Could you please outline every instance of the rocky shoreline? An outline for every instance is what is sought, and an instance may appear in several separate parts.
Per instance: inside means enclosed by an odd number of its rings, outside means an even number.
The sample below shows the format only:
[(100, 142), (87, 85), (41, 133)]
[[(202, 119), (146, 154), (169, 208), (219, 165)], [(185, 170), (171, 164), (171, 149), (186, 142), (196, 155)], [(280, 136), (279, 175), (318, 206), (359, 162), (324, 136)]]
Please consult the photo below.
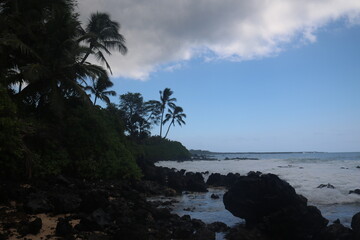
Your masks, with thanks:
[[(219, 174), (211, 174), (206, 183), (201, 173), (193, 173), (155, 166), (151, 163), (143, 161), (138, 163), (143, 170), (144, 178), (139, 181), (82, 180), (61, 176), (44, 179), (39, 179), (24, 183), (4, 182), (0, 183), (0, 240), (11, 239), (83, 239), (100, 240), (123, 239), (198, 239), (210, 240), (215, 238), (215, 232), (226, 232), (226, 239), (300, 239), (329, 240), (334, 239), (351, 240), (360, 239), (360, 213), (354, 215), (352, 223), (352, 229), (344, 227), (339, 221), (329, 224), (316, 207), (308, 206), (306, 198), (295, 193), (294, 189), (286, 182), (272, 174), (264, 174), (252, 172), (245, 176), (234, 174), (223, 175)], [(181, 217), (170, 212), (171, 203), (153, 202), (147, 201), (147, 197), (158, 195), (175, 196), (185, 191), (206, 192), (209, 186), (220, 186), (228, 188), (228, 192), (224, 196), (225, 207), (234, 215), (245, 219), (246, 224), (236, 226), (231, 228), (220, 221), (208, 224), (187, 215)]]

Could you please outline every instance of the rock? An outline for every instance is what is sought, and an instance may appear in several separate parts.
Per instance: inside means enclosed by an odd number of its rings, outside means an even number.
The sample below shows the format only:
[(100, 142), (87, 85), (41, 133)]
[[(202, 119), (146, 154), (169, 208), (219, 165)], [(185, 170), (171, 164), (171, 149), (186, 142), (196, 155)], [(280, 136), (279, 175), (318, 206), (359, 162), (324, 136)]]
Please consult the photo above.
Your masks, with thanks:
[(197, 192), (206, 192), (208, 191), (203, 177), (202, 174), (197, 172), (197, 173), (188, 172), (185, 174), (186, 188), (185, 190)]
[(319, 235), (316, 239), (317, 240), (353, 240), (353, 233), (350, 228), (345, 227), (341, 224), (335, 223), (325, 228)]
[(221, 222), (214, 222), (210, 224), (208, 224), (208, 228), (213, 231), (216, 232), (225, 232), (229, 230), (229, 228), (225, 223)]
[(220, 198), (218, 194), (213, 194), (215, 193), (211, 194), (211, 198), (214, 199), (219, 199)]
[(198, 229), (194, 235), (194, 239), (201, 240), (215, 240), (215, 232), (207, 228), (202, 228)]
[(352, 218), (351, 225), (352, 230), (357, 234), (360, 236), (360, 212), (356, 213)]
[(80, 206), (81, 200), (81, 199), (78, 195), (74, 194), (66, 193), (54, 193), (50, 198), (51, 202), (54, 207), (54, 212), (58, 214), (65, 213), (70, 213), (78, 211)]
[(355, 167), (358, 168), (360, 168), (360, 166)]
[(360, 189), (357, 189), (349, 191), (349, 194), (359, 194), (360, 196)]
[(108, 204), (109, 206), (108, 194), (104, 191), (97, 190), (93, 191), (87, 192), (80, 198), (82, 198), (81, 205), (80, 203), (80, 208), (83, 212), (90, 213), (94, 211), (99, 208), (106, 207)]
[(247, 176), (239, 177), (236, 183), (231, 187), (229, 191), (225, 193), (223, 199), (225, 208), (235, 216), (245, 219), (248, 222), (256, 222), (261, 221), (263, 217), (275, 212), (279, 211), (285, 207), (290, 206), (296, 206), (300, 205), (305, 206), (306, 202), (297, 195), (293, 187), (273, 174), (269, 174), (259, 175), (255, 173), (251, 173)]
[(39, 233), (42, 227), (42, 222), (41, 218), (37, 218), (30, 222), (23, 221), (19, 223), (19, 226), (17, 230), (19, 234), (23, 235), (24, 236), (28, 234), (30, 234), (35, 235)]
[(95, 222), (102, 228), (106, 227), (111, 225), (114, 219), (112, 219), (110, 215), (103, 210), (104, 209), (99, 208), (93, 212), (91, 216), (94, 221)]
[(245, 219), (247, 227), (251, 227), (261, 226), (274, 239), (304, 239), (308, 236), (314, 236), (327, 226), (328, 221), (322, 217), (321, 212), (315, 207), (311, 206), (307, 206), (307, 199), (300, 195), (297, 195), (293, 187), (273, 174), (266, 174), (252, 173), (245, 177), (240, 177), (234, 185), (225, 194), (223, 199), (225, 207), (228, 210), (235, 216)]
[(327, 184), (321, 184), (316, 188), (326, 188), (335, 189), (335, 187), (329, 183)]
[(31, 195), (30, 193), (24, 204), (24, 207), (25, 211), (32, 214), (43, 213), (51, 212), (53, 209), (53, 207), (50, 202), (48, 198), (45, 193), (32, 193)]
[(340, 222), (341, 224), (340, 219), (336, 219), (336, 220), (332, 222), (335, 224), (340, 224)]
[(216, 187), (229, 187), (235, 182), (238, 177), (240, 177), (240, 174), (229, 173), (225, 176), (218, 173), (214, 173), (210, 175), (206, 183), (208, 185)]
[(255, 228), (250, 229), (246, 228), (242, 225), (237, 225), (229, 230), (229, 231), (226, 235), (226, 239), (231, 240), (243, 240), (241, 239), (248, 240), (274, 240), (276, 239), (269, 238), (262, 233), (262, 232)]
[(56, 227), (55, 233), (57, 236), (61, 236), (63, 237), (71, 235), (73, 232), (73, 228), (69, 221), (63, 218), (59, 218)]

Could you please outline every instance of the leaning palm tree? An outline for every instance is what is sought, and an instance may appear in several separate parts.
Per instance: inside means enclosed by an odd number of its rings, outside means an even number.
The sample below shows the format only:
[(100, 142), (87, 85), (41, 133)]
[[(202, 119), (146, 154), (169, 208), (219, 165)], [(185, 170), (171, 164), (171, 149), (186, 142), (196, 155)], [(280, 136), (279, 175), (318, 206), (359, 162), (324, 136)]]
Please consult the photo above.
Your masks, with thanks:
[(108, 104), (110, 104), (110, 100), (108, 96), (116, 96), (116, 92), (114, 91), (105, 91), (109, 88), (113, 86), (113, 84), (106, 75), (96, 79), (92, 79), (92, 86), (87, 86), (86, 85), (85, 90), (89, 90), (95, 96), (93, 104), (95, 106), (98, 98), (102, 100)]
[(184, 125), (186, 124), (183, 118), (186, 118), (186, 114), (184, 113), (182, 108), (178, 106), (176, 106), (172, 109), (169, 109), (167, 114), (166, 115), (164, 120), (163, 123), (164, 124), (169, 121), (171, 120), (170, 124), (169, 125), (165, 136), (163, 137), (166, 138), (172, 125), (175, 126), (175, 121), (180, 127), (183, 123)]
[(176, 102), (176, 98), (171, 98), (171, 96), (173, 93), (173, 91), (169, 88), (165, 88), (164, 91), (160, 91), (161, 112), (160, 132), (160, 137), (162, 137), (162, 128), (164, 124), (163, 122), (164, 116), (164, 114), (166, 107), (167, 106), (171, 108), (175, 108), (175, 106), (174, 102)]
[(111, 69), (106, 59), (103, 52), (108, 53), (106, 54), (111, 55), (110, 49), (116, 49), (122, 54), (126, 54), (127, 48), (125, 45), (125, 39), (123, 35), (119, 33), (120, 25), (116, 22), (111, 20), (109, 15), (105, 13), (96, 12), (96, 13), (91, 14), (90, 18), (82, 37), (77, 41), (86, 41), (89, 45), (88, 49), (83, 58), (81, 62), (83, 64), (90, 54), (94, 54), (95, 58), (99, 61), (105, 64), (111, 73)]

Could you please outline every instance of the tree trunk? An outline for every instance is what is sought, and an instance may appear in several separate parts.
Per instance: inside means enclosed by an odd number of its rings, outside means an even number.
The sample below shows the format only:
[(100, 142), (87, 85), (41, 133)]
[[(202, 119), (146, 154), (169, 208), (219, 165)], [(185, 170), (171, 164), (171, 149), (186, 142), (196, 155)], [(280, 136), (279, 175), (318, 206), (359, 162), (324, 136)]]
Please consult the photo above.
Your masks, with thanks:
[(169, 132), (171, 125), (175, 122), (173, 121), (170, 123), (165, 136), (164, 137), (165, 140)]
[(20, 93), (22, 89), (22, 80), (19, 84), (18, 93)]
[(95, 95), (94, 104), (93, 104), (95, 107), (96, 103), (98, 97), (99, 96)]
[(160, 126), (160, 139), (162, 137), (162, 133), (163, 119), (165, 108), (163, 108), (162, 111), (161, 119)]

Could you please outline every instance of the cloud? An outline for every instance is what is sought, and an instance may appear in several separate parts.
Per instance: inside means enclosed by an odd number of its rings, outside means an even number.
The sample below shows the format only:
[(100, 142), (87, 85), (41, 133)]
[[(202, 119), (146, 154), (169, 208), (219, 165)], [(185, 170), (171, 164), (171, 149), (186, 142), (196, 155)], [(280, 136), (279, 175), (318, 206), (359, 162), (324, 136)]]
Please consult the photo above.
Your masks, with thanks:
[(115, 76), (146, 80), (152, 72), (162, 70), (169, 70), (168, 65), (179, 66), (175, 63), (186, 61), (199, 56), (205, 60), (216, 59), (239, 61), (261, 58), (274, 55), (284, 50), (284, 46), (299, 38), (304, 41), (311, 43), (316, 41), (316, 30), (331, 22), (342, 18), (347, 19), (350, 24), (360, 24), (360, 0), (254, 0), (250, 1), (228, 0), (118, 0), (78, 0), (82, 23), (85, 23), (90, 13), (97, 11), (110, 13), (112, 18), (122, 24), (121, 32), (126, 38), (129, 51), (125, 57), (116, 52), (108, 58)]

